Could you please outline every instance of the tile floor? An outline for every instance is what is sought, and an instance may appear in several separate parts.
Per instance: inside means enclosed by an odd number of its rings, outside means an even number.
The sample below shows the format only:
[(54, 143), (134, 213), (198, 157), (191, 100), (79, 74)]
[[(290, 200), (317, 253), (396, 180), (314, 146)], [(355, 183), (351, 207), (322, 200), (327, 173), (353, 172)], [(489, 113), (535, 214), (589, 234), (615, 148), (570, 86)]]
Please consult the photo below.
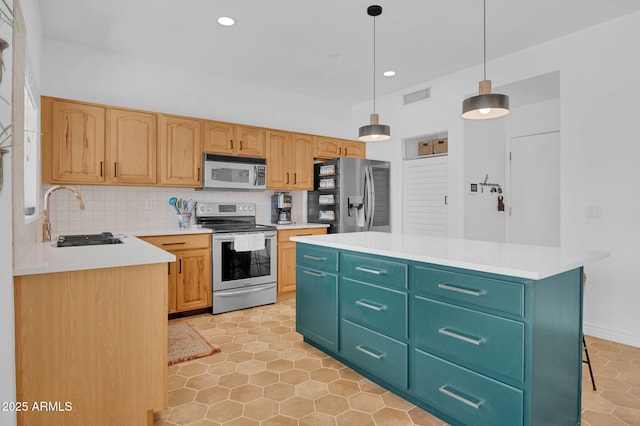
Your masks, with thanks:
[[(188, 321), (205, 337), (221, 348), (221, 353), (169, 367), (169, 408), (155, 415), (155, 426), (189, 425), (194, 426), (221, 425), (232, 426), (343, 425), (347, 426), (384, 425), (396, 426), (409, 425), (442, 426), (444, 422), (371, 382), (320, 351), (303, 342), (301, 336), (295, 332), (295, 299), (289, 298), (272, 305), (218, 315), (201, 315), (189, 317)], [(625, 426), (640, 425), (640, 349), (593, 338), (587, 337), (589, 351), (596, 376), (597, 391), (592, 391), (586, 363), (583, 368), (583, 426)]]

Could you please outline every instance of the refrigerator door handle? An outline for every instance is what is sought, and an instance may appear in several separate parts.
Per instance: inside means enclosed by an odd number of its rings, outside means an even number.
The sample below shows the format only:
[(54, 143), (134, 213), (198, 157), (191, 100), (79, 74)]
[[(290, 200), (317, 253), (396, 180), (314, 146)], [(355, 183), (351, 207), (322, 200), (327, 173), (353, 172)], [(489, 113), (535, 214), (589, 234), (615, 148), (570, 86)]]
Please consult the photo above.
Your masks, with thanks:
[(375, 207), (376, 200), (375, 191), (375, 186), (373, 176), (372, 166), (368, 166), (369, 175), (369, 179), (370, 185), (369, 183), (370, 199), (370, 214), (368, 230), (370, 230), (373, 226)]
[(373, 225), (374, 214), (375, 198), (375, 188), (370, 164), (365, 169), (365, 189), (366, 199), (365, 222), (365, 230), (370, 231)]
[(363, 203), (364, 215), (364, 219), (363, 230), (368, 232), (368, 219), (370, 214), (369, 211), (369, 203), (370, 197), (368, 179), (368, 170), (366, 166), (363, 170), (364, 180), (363, 190), (364, 198)]

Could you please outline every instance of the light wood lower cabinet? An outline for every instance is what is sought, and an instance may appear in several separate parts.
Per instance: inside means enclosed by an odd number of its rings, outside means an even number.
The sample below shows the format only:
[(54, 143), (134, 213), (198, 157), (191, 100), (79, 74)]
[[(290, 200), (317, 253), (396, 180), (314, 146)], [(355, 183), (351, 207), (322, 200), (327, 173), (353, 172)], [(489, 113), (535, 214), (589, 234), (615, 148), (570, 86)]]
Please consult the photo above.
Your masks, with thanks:
[[(16, 386), (16, 400), (28, 404), (28, 409), (17, 412), (17, 425), (40, 426), (87, 425), (101, 426), (122, 425), (146, 425), (154, 412), (168, 407), (167, 356), (167, 291), (163, 283), (166, 278), (166, 264), (155, 264), (21, 276), (14, 279), (15, 307)], [(41, 412), (33, 408), (35, 403), (39, 407), (41, 402), (46, 404)]]
[(175, 255), (176, 261), (168, 264), (167, 274), (168, 278), (168, 313), (182, 312), (211, 306), (212, 302), (211, 271), (211, 251), (210, 242), (212, 237), (208, 234), (191, 234), (187, 235), (175, 235), (139, 237), (143, 240)]
[(290, 237), (297, 236), (326, 234), (327, 228), (301, 228), (297, 229), (277, 230), (278, 264), (278, 276), (277, 283), (278, 293), (288, 292), (296, 290), (296, 242), (290, 241)]

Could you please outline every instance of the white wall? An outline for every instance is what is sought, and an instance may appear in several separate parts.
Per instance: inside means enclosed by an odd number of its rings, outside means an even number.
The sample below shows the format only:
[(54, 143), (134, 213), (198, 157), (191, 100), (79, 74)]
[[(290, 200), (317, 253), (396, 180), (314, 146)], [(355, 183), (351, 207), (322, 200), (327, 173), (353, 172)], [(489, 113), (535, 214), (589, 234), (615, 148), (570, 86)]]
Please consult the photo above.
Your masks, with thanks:
[(169, 67), (134, 58), (53, 40), (45, 39), (42, 62), (46, 71), (43, 75), (42, 94), (118, 106), (275, 128), (337, 137), (354, 138), (354, 133), (350, 127), (350, 108), (345, 105), (307, 97), (237, 81), (214, 77), (212, 73), (205, 73), (188, 68), (188, 64), (179, 64)]
[[(637, 160), (640, 156), (637, 120), (633, 115), (640, 95), (640, 62), (634, 53), (637, 49), (636, 42), (640, 37), (640, 13), (635, 13), (516, 53), (491, 62), (488, 67), (495, 87), (555, 71), (560, 71), (561, 184), (561, 246), (611, 250), (612, 258), (585, 266), (589, 279), (585, 297), (585, 329), (587, 333), (640, 347), (640, 311), (636, 306), (640, 296), (634, 266), (640, 253), (639, 238), (640, 199), (637, 189), (640, 173)], [(463, 152), (467, 148), (460, 105), (466, 95), (474, 93), (482, 72), (478, 66), (377, 100), (381, 121), (391, 126), (392, 140), (378, 144), (369, 143), (367, 149), (372, 158), (391, 158), (395, 183), (400, 183), (400, 139), (448, 130), (450, 151), (450, 236), (461, 236), (465, 220), (463, 215), (465, 163)], [(402, 94), (431, 85), (433, 99), (408, 107), (402, 107)], [(368, 120), (370, 102), (354, 106), (352, 126), (356, 128)], [(400, 222), (401, 191), (397, 191), (392, 204), (393, 225)], [(585, 219), (585, 209), (589, 206), (601, 206), (602, 218)]]

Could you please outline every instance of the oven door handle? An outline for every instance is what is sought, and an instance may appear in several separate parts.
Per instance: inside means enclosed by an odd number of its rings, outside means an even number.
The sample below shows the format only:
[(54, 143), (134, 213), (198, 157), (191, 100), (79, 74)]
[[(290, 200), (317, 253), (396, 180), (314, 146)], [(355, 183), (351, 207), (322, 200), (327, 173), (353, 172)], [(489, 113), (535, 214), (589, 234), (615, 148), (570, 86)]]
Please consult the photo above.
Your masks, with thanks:
[[(214, 235), (214, 241), (219, 242), (233, 242), (235, 238), (225, 237), (219, 237)], [(267, 233), (264, 233), (265, 239), (274, 238), (276, 234), (275, 232), (271, 232)]]
[(261, 291), (275, 287), (275, 284), (272, 284), (272, 285), (265, 287), (256, 288), (245, 290), (230, 292), (220, 292), (216, 293), (217, 298), (218, 297), (229, 297), (234, 296), (240, 294), (244, 294), (254, 292)]

